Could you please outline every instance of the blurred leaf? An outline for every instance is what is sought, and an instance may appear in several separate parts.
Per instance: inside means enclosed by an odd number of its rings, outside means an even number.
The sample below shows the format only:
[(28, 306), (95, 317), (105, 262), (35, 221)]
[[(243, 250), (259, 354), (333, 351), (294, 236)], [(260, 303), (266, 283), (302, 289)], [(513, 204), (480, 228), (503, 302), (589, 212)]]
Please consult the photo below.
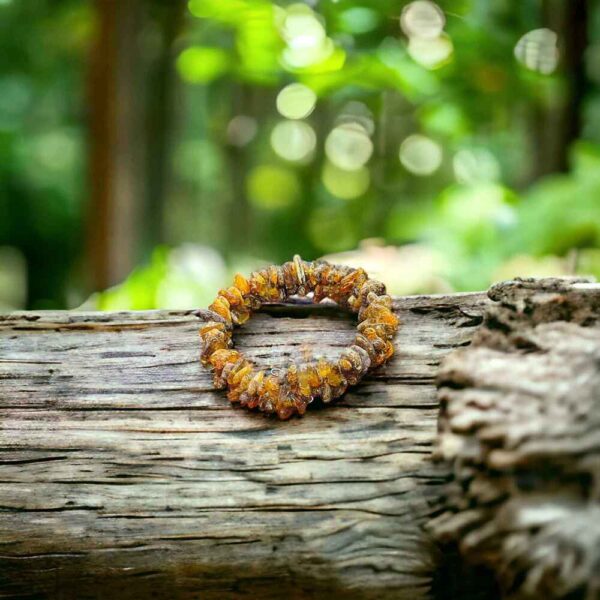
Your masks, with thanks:
[(258, 208), (272, 210), (279, 210), (290, 206), (297, 200), (300, 193), (300, 185), (297, 177), (294, 171), (288, 168), (269, 165), (262, 165), (251, 171), (248, 177), (247, 184), (248, 195), (251, 202)]
[(295, 68), (292, 66), (286, 65), (286, 70), (299, 75), (324, 74), (333, 73), (341, 71), (344, 66), (346, 59), (346, 54), (342, 48), (335, 48), (330, 56), (324, 60), (303, 68)]
[(458, 140), (462, 139), (470, 133), (470, 125), (466, 116), (461, 108), (455, 104), (447, 102), (434, 102), (425, 104), (418, 114), (424, 130), (433, 135), (443, 136), (449, 139)]
[(212, 249), (191, 244), (185, 244), (176, 248), (159, 247), (154, 250), (150, 263), (135, 270), (123, 283), (93, 297), (91, 301), (92, 306), (101, 310), (137, 310), (161, 308), (180, 309), (188, 309), (208, 304), (214, 298), (215, 290), (225, 285), (228, 275), (222, 257)]
[(229, 54), (225, 51), (219, 48), (194, 46), (186, 49), (179, 56), (177, 62), (177, 66), (182, 78), (190, 83), (196, 83), (207, 84), (227, 73), (231, 65), (231, 60)]
[(238, 23), (237, 48), (239, 58), (241, 62), (238, 72), (245, 78), (258, 83), (275, 83), (281, 70), (278, 58), (283, 44), (275, 27), (274, 7), (271, 2), (254, 0), (254, 2), (248, 2), (242, 12), (241, 19)]
[(354, 34), (363, 34), (371, 31), (379, 25), (381, 20), (381, 15), (374, 9), (363, 6), (355, 6), (342, 11), (338, 14), (337, 27), (342, 31)]
[[(274, 83), (280, 70), (278, 58), (282, 43), (275, 26), (275, 12), (273, 3), (265, 0), (191, 0), (189, 5), (190, 12), (197, 17), (214, 21), (233, 29), (236, 34), (235, 49), (237, 56), (234, 62), (238, 75), (253, 82)], [(216, 75), (202, 80), (187, 79), (192, 82), (205, 82), (214, 79)], [(198, 64), (189, 70), (193, 73), (202, 71)], [(220, 73), (224, 72), (228, 62)], [(207, 67), (209, 74), (213, 70)]]
[(97, 296), (96, 304), (99, 310), (140, 310), (156, 308), (156, 295), (158, 287), (167, 272), (168, 249), (164, 247), (159, 247), (154, 250), (150, 265), (138, 268), (120, 285), (105, 291)]
[(244, 0), (189, 0), (188, 7), (194, 17), (214, 19), (226, 23), (236, 24), (244, 17), (244, 12), (248, 5), (248, 2)]

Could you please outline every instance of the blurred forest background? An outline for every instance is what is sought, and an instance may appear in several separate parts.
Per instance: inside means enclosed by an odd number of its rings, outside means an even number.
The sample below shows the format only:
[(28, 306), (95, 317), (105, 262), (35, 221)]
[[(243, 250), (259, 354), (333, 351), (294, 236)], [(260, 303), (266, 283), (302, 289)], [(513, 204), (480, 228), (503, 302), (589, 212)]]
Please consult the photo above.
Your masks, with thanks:
[(0, 0), (0, 309), (86, 307), (106, 309), (201, 306), (237, 271), (246, 272), (266, 262), (282, 262), (298, 252), (308, 259), (333, 254), (336, 260), (362, 264), (385, 280), (395, 294), (484, 289), (492, 281), (513, 276), (580, 273), (600, 275), (600, 0), (415, 0), (316, 0), (304, 2), (245, 0)]

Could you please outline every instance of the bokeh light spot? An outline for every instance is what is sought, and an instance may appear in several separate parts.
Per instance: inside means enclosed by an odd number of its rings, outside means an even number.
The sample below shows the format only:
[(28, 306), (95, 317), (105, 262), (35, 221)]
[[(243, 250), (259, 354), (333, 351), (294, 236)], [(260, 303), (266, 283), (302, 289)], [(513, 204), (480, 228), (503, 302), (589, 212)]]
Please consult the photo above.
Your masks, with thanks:
[(453, 45), (449, 37), (445, 34), (441, 34), (439, 37), (432, 39), (416, 37), (410, 37), (408, 44), (408, 52), (415, 62), (429, 69), (434, 69), (439, 67), (446, 63), (452, 55), (453, 49)]
[(219, 152), (212, 140), (206, 139), (192, 139), (181, 143), (176, 149), (173, 156), (173, 166), (175, 173), (185, 181), (200, 183), (205, 183), (210, 182), (217, 186), (217, 182), (223, 166), (223, 157)]
[(432, 39), (439, 37), (443, 30), (445, 23), (445, 17), (443, 12), (438, 5), (433, 2), (426, 0), (417, 0), (407, 5), (403, 10), (401, 15), (400, 22), (402, 30), (409, 38)]
[(358, 123), (354, 122), (350, 122), (336, 126), (329, 134), (325, 143), (325, 152), (330, 161), (339, 168), (347, 171), (351, 171), (359, 169), (365, 165), (370, 158), (373, 152), (373, 144), (368, 135), (367, 131)]
[(286, 8), (285, 14), (276, 17), (280, 24), (280, 32), (287, 45), (282, 54), (283, 65), (293, 69), (302, 69), (327, 60), (334, 53), (335, 47), (331, 39), (327, 37), (324, 26), (311, 8), (305, 4), (295, 3)]
[(307, 123), (298, 121), (286, 120), (277, 124), (272, 131), (270, 140), (273, 150), (283, 159), (294, 162), (303, 162), (310, 158), (316, 146), (316, 135), (312, 127)]
[(415, 134), (406, 138), (400, 146), (399, 157), (402, 164), (407, 170), (416, 175), (423, 176), (429, 175), (435, 172), (440, 166), (442, 162), (443, 154), (441, 146), (433, 140), (420, 134)]
[(325, 61), (331, 57), (334, 53), (335, 47), (331, 39), (325, 38), (319, 45), (315, 44), (309, 47), (299, 47), (291, 46), (283, 50), (282, 57), (284, 66), (291, 69), (302, 69)]
[(552, 30), (545, 28), (541, 28), (529, 32), (522, 36), (515, 47), (514, 53), (517, 60), (528, 69), (547, 75), (552, 73), (557, 68), (559, 57), (559, 53), (557, 45), (557, 34)]
[(312, 89), (300, 83), (292, 83), (283, 88), (279, 93), (276, 100), (277, 111), (284, 117), (288, 119), (302, 119), (310, 115), (315, 108), (317, 96)]
[(290, 46), (299, 47), (312, 47), (315, 42), (321, 42), (326, 36), (325, 30), (321, 22), (315, 13), (308, 5), (301, 3), (296, 3), (287, 7), (286, 14), (283, 23), (283, 33), (284, 37)]
[(459, 183), (472, 184), (482, 182), (489, 182), (499, 180), (500, 176), (500, 166), (495, 156), (488, 150), (484, 148), (462, 149), (456, 153), (453, 159), (453, 167), (456, 179)]
[(287, 208), (296, 202), (300, 194), (300, 183), (294, 171), (288, 168), (271, 165), (260, 165), (252, 170), (248, 175), (247, 186), (248, 198), (253, 205), (258, 208), (272, 210)]
[(362, 127), (366, 131), (369, 136), (372, 136), (375, 130), (375, 125), (372, 112), (363, 102), (357, 101), (349, 101), (342, 109), (336, 120), (336, 125), (340, 125), (346, 123), (356, 123)]
[(257, 120), (252, 117), (244, 115), (237, 115), (231, 119), (227, 127), (226, 135), (229, 143), (234, 146), (240, 147), (244, 147), (254, 139), (258, 130)]

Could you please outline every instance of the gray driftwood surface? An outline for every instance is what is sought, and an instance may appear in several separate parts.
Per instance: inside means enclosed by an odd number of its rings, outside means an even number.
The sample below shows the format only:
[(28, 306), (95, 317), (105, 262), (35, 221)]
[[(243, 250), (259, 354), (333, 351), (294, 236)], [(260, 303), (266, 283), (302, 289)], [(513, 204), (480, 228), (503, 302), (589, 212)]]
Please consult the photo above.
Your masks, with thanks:
[[(468, 343), (488, 302), (484, 293), (434, 297), (412, 297), (395, 300), (402, 323), (393, 360), (333, 405), (309, 411), (304, 418), (283, 422), (231, 407), (223, 392), (213, 391), (210, 375), (199, 365), (199, 318), (186, 312), (98, 313), (54, 312), (24, 313), (0, 316), (0, 597), (19, 598), (367, 598), (428, 598), (441, 557), (422, 527), (441, 488), (446, 470), (430, 461), (438, 414), (435, 379), (440, 360), (453, 349)], [(353, 321), (332, 307), (274, 307), (258, 314), (235, 334), (236, 345), (261, 364), (277, 366), (308, 351), (332, 356), (353, 338)]]
[[(49, 312), (0, 315), (0, 598), (31, 599), (268, 598), (489, 598), (497, 594), (491, 569), (510, 595), (536, 597), (598, 597), (600, 565), (600, 287), (583, 281), (505, 282), (485, 293), (397, 298), (394, 305), (402, 322), (393, 359), (332, 406), (315, 407), (302, 419), (283, 422), (231, 407), (223, 392), (213, 391), (210, 376), (199, 364), (198, 317), (191, 312), (95, 313)], [(280, 366), (309, 352), (334, 356), (354, 336), (351, 318), (331, 307), (277, 306), (262, 311), (236, 333), (237, 346), (262, 365)], [(468, 562), (483, 562), (490, 571), (469, 570)], [(445, 461), (431, 461), (433, 448)], [(456, 546), (467, 560), (456, 561)]]

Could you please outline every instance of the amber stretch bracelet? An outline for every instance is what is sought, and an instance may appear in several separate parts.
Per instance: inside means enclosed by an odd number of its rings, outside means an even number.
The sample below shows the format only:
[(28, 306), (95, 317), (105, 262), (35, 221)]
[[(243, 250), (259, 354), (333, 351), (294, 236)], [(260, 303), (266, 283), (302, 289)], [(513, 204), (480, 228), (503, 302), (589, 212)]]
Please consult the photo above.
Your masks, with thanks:
[[(348, 386), (356, 384), (368, 370), (379, 367), (395, 353), (392, 339), (398, 329), (398, 320), (392, 311), (392, 301), (383, 283), (370, 279), (364, 270), (329, 264), (324, 261), (306, 262), (296, 255), (293, 260), (280, 266), (271, 266), (253, 273), (248, 279), (239, 274), (235, 276), (233, 286), (219, 291), (217, 298), (202, 315), (208, 320), (199, 330), (202, 341), (201, 363), (214, 370), (214, 384), (218, 389), (228, 388), (228, 397), (231, 402), (258, 409), (266, 413), (275, 413), (282, 419), (287, 419), (296, 413), (303, 416), (308, 405), (319, 396), (325, 403), (342, 395)], [(358, 315), (357, 333), (354, 344), (345, 349), (337, 361), (319, 360), (315, 363), (293, 364), (279, 372), (265, 373), (233, 348), (232, 335), (234, 326), (246, 322), (252, 313), (266, 303), (282, 302), (293, 296), (306, 296), (311, 293), (314, 304), (326, 298)]]

